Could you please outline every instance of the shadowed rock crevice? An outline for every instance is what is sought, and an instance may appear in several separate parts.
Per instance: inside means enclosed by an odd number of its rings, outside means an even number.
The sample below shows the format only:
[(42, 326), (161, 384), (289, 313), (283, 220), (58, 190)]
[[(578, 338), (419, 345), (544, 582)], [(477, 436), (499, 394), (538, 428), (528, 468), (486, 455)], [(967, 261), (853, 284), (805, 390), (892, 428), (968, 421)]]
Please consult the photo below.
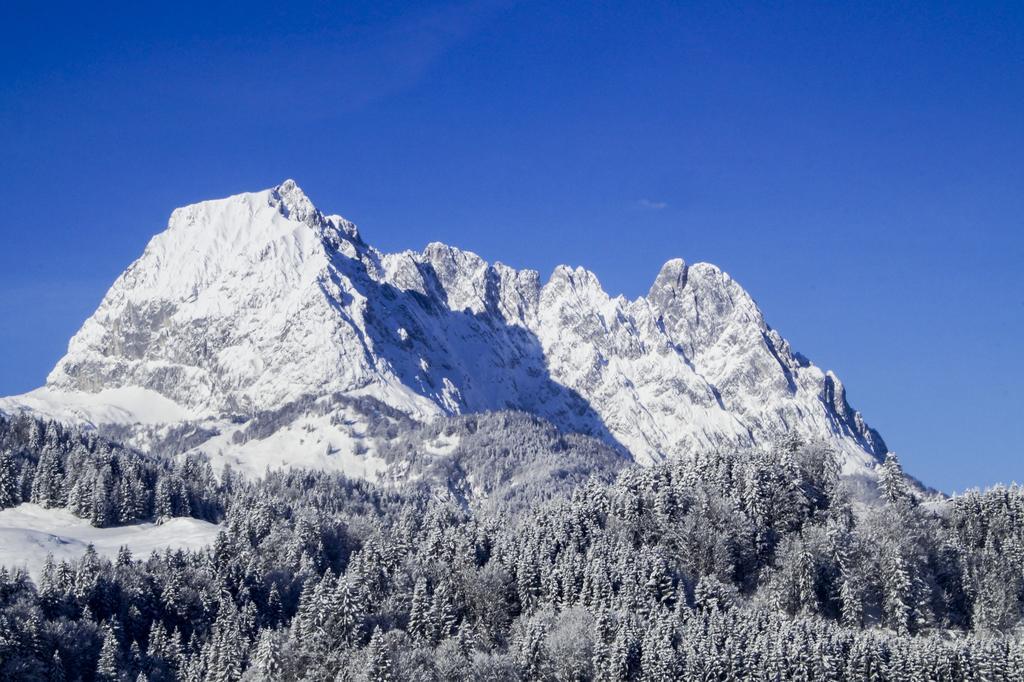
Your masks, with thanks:
[[(432, 263), (417, 263), (417, 267), (434, 296), (399, 288), (371, 277), (362, 261), (337, 253), (332, 257), (337, 268), (346, 273), (348, 282), (365, 301), (364, 347), (388, 368), (405, 386), (437, 404), (447, 414), (513, 410), (536, 414), (567, 430), (593, 435), (611, 444), (625, 457), (629, 451), (617, 440), (588, 401), (578, 393), (554, 380), (547, 367), (543, 346), (535, 334), (524, 327), (507, 322), (499, 309), (496, 271), (490, 266), (485, 277), (485, 313), (449, 309), (447, 294)], [(404, 329), (407, 337), (400, 341), (396, 329)]]

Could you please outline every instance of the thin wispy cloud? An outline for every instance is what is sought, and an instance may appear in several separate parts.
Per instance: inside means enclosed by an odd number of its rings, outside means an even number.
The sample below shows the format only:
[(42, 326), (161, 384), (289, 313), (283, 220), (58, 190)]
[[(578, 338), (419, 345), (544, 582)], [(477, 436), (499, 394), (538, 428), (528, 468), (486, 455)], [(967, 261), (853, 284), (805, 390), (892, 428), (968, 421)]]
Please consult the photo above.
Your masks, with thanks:
[(642, 198), (636, 201), (636, 207), (642, 210), (646, 210), (659, 211), (667, 208), (670, 205), (664, 201), (657, 201), (646, 198)]

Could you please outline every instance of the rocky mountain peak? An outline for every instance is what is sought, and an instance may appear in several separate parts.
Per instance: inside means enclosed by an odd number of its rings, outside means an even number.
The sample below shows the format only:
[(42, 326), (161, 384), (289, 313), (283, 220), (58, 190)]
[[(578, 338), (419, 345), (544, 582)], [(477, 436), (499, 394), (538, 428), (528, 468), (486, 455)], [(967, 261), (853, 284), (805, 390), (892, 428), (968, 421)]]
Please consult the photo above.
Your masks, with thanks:
[(301, 222), (321, 221), (322, 217), (317, 209), (294, 180), (288, 179), (270, 191), (273, 199), (278, 202), (281, 211), (284, 216)]
[[(433, 241), (421, 251), (385, 255), (364, 242), (354, 224), (319, 211), (293, 180), (270, 189), (196, 204), (174, 211), (168, 225), (116, 282), (78, 333), (48, 379), (46, 390), (53, 401), (97, 406), (119, 391), (143, 391), (175, 421), (187, 413), (200, 420), (243, 420), (260, 410), (277, 410), (309, 396), (368, 395), (413, 418), (514, 408), (543, 416), (565, 430), (595, 434), (644, 463), (710, 448), (751, 447), (790, 432), (831, 443), (851, 471), (870, 469), (885, 450), (883, 441), (848, 404), (841, 382), (793, 353), (781, 336), (767, 325), (752, 298), (727, 274), (711, 264), (670, 260), (662, 267), (647, 296), (633, 301), (607, 295), (594, 272), (560, 265), (543, 286), (536, 272), (489, 263), (473, 253)], [(94, 408), (88, 420), (132, 422), (132, 405)]]

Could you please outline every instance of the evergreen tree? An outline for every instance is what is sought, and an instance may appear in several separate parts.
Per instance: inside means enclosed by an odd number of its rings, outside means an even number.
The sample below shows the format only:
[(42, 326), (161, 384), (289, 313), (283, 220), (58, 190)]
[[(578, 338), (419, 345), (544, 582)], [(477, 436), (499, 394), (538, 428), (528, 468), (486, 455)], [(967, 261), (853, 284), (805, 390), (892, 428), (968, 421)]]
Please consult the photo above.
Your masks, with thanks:
[(443, 578), (434, 593), (430, 619), (433, 625), (433, 630), (437, 639), (442, 640), (456, 634), (458, 619), (458, 615), (455, 603), (455, 596), (450, 582)]
[(119, 679), (119, 672), (121, 668), (121, 661), (120, 648), (114, 631), (109, 623), (103, 626), (102, 633), (102, 645), (96, 671), (97, 679), (106, 682), (113, 682)]
[(391, 660), (384, 637), (379, 628), (375, 628), (367, 648), (367, 677), (370, 682), (392, 682), (395, 678), (393, 674)]
[(63, 682), (67, 679), (64, 667), (63, 662), (60, 656), (59, 651), (55, 650), (52, 656), (48, 672), (48, 682)]
[(134, 491), (128, 479), (123, 476), (119, 485), (117, 519), (120, 524), (127, 524), (135, 520), (138, 506), (134, 496)]
[(280, 594), (277, 583), (274, 583), (272, 586), (268, 596), (267, 611), (267, 619), (270, 624), (276, 627), (281, 621), (283, 617), (283, 607)]
[(526, 679), (542, 679), (544, 675), (546, 662), (544, 655), (544, 641), (546, 633), (544, 624), (538, 621), (533, 621), (528, 624), (519, 646), (517, 658), (517, 667)]
[(891, 504), (900, 505), (913, 503), (913, 497), (902, 468), (895, 453), (889, 452), (879, 471), (879, 487), (884, 498)]
[(887, 563), (884, 578), (884, 602), (886, 621), (889, 627), (904, 635), (909, 634), (913, 624), (912, 582), (906, 563), (898, 553), (890, 557)]
[(94, 526), (100, 528), (106, 527), (112, 524), (116, 517), (114, 511), (111, 482), (109, 473), (103, 469), (96, 478), (92, 492), (91, 509), (92, 507), (91, 521)]
[(63, 487), (63, 477), (61, 472), (59, 455), (56, 450), (45, 449), (40, 456), (35, 471), (35, 476), (32, 486), (32, 501), (46, 508), (60, 506), (64, 502)]
[(262, 629), (260, 634), (253, 659), (253, 667), (259, 679), (268, 681), (280, 679), (282, 674), (280, 655), (280, 646), (278, 634), (274, 631), (269, 629)]
[(20, 494), (17, 476), (12, 453), (5, 449), (0, 449), (0, 509), (15, 506), (20, 500)]

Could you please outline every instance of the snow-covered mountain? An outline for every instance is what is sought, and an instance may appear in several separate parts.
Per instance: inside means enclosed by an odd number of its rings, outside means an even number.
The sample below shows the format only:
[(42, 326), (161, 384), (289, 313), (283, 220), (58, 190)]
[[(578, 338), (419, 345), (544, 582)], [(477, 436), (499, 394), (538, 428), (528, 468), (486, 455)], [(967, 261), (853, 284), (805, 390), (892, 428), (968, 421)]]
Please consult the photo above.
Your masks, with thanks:
[[(536, 413), (564, 429), (598, 435), (644, 464), (708, 448), (751, 446), (790, 432), (833, 443), (849, 471), (868, 470), (886, 450), (882, 440), (848, 404), (839, 378), (810, 364), (767, 324), (753, 300), (731, 277), (713, 265), (672, 260), (663, 266), (645, 298), (609, 297), (591, 271), (559, 266), (545, 283), (535, 271), (514, 269), (444, 244), (430, 243), (422, 252), (382, 253), (365, 242), (355, 225), (338, 216), (321, 214), (292, 180), (272, 189), (196, 204), (173, 211), (168, 225), (111, 287), (96, 312), (83, 325), (40, 390), (0, 401), (0, 410), (28, 409), (61, 419), (103, 426), (120, 425), (140, 447), (186, 429), (191, 447), (259, 471), (269, 462), (373, 471), (378, 465), (360, 444), (359, 416), (329, 396), (371, 397), (419, 421), (442, 415), (509, 409)], [(238, 437), (248, 421), (299, 402), (313, 406), (256, 438)]]

